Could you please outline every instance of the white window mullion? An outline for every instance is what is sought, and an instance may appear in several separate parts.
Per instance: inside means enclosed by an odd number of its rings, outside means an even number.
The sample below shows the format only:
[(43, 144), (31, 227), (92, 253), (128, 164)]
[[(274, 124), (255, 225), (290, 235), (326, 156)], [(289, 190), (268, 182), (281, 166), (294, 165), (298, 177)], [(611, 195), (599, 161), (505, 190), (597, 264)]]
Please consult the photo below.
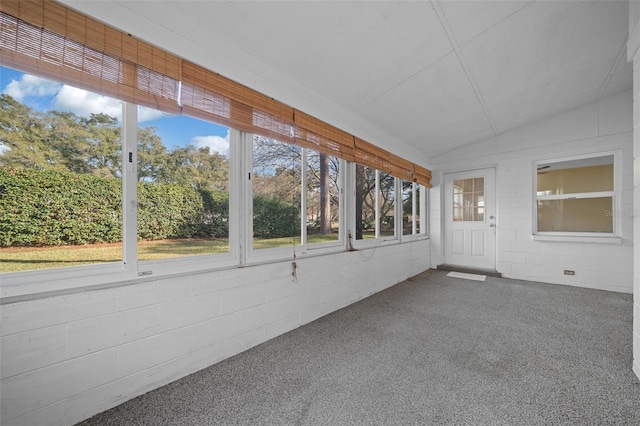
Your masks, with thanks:
[(380, 173), (378, 169), (375, 172), (375, 203), (375, 239), (379, 241), (380, 235), (380, 199), (381, 195), (380, 180)]
[(550, 200), (574, 199), (593, 198), (608, 197), (612, 197), (615, 195), (615, 191), (602, 191), (600, 192), (596, 192), (574, 193), (565, 194), (545, 195), (538, 195), (537, 199), (541, 201)]
[(427, 235), (428, 225), (428, 219), (429, 213), (427, 208), (428, 204), (427, 198), (429, 192), (427, 187), (422, 185), (418, 185), (418, 190), (420, 191), (420, 195), (419, 199), (420, 203), (419, 208), (420, 208), (419, 212), (420, 216), (420, 226), (419, 233), (422, 235)]
[(416, 201), (417, 199), (417, 184), (412, 182), (412, 235), (416, 235), (417, 233), (417, 219), (416, 221), (418, 208)]
[(138, 129), (137, 116), (137, 105), (129, 102), (123, 102), (122, 139), (122, 157), (123, 201), (123, 260), (125, 269), (129, 272), (137, 272), (137, 133)]
[(230, 136), (229, 191), (229, 221), (228, 225), (229, 233), (229, 250), (236, 262), (240, 264), (244, 262), (243, 253), (244, 243), (242, 239), (245, 234), (244, 224), (246, 219), (243, 206), (245, 190), (245, 180), (241, 179), (244, 175), (243, 152), (243, 133), (234, 129), (230, 129), (229, 138)]
[(252, 255), (253, 251), (253, 169), (253, 134), (242, 132), (241, 142), (240, 169), (240, 184), (244, 193), (241, 194), (242, 200), (240, 209), (243, 213), (240, 218), (238, 227), (242, 235), (238, 236), (241, 245), (240, 250), (240, 264), (244, 265)]
[(301, 167), (301, 194), (300, 207), (301, 237), (301, 241), (302, 253), (306, 252), (307, 242), (307, 225), (306, 227), (307, 218), (307, 149), (303, 147), (301, 151), (302, 156)]

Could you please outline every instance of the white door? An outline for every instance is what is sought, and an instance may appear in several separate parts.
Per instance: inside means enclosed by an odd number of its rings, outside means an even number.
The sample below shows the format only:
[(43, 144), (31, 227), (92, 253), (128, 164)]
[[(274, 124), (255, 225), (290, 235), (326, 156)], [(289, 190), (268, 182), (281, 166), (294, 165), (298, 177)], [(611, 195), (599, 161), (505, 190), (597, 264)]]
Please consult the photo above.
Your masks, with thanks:
[(495, 168), (445, 174), (444, 237), (444, 259), (446, 264), (495, 270), (496, 231), (495, 188)]

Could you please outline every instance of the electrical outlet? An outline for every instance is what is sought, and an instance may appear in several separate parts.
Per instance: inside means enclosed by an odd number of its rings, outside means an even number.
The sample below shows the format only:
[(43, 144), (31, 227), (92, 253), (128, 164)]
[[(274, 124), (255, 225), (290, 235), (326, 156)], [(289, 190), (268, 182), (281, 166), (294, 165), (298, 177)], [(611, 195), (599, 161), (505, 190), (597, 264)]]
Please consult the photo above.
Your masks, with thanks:
[(572, 276), (575, 275), (575, 271), (573, 270), (564, 270), (564, 275), (568, 275)]

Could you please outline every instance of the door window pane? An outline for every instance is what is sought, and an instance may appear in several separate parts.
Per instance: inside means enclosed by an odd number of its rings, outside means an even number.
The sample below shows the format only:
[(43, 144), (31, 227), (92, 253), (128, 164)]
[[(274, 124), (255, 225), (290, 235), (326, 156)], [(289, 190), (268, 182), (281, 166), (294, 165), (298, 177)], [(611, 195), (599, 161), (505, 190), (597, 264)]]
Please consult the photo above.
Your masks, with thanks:
[(453, 183), (453, 221), (484, 221), (485, 206), (484, 199), (484, 177), (471, 178), (456, 180)]

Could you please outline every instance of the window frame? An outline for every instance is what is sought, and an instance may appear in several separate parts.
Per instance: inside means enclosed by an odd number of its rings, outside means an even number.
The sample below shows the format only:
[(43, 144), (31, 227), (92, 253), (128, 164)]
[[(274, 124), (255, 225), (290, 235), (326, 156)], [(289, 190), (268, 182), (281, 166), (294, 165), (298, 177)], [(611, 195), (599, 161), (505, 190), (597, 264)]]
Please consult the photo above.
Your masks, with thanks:
[[(412, 214), (413, 218), (412, 223), (412, 234), (404, 234), (400, 236), (401, 242), (406, 242), (415, 241), (421, 239), (428, 238), (427, 231), (427, 222), (426, 195), (428, 192), (428, 188), (416, 182), (412, 182)], [(400, 211), (402, 218), (403, 216), (402, 205)], [(415, 219), (419, 216), (420, 220)], [(402, 202), (402, 193), (400, 196)], [(403, 232), (401, 224), (401, 232)]]
[[(533, 162), (532, 171), (533, 175), (532, 196), (532, 239), (544, 241), (567, 241), (617, 243), (621, 243), (621, 221), (614, 212), (621, 211), (622, 166), (621, 162), (622, 154), (620, 150), (614, 150), (564, 157), (559, 157), (547, 159), (540, 159)], [(537, 195), (538, 181), (538, 167), (541, 165), (598, 158), (613, 156), (613, 191), (600, 191), (577, 193), (546, 195)], [(612, 198), (612, 211), (610, 215), (612, 222), (612, 232), (593, 232), (553, 231), (538, 231), (538, 201), (550, 200), (581, 199), (598, 198), (604, 196)]]
[(373, 248), (378, 246), (398, 244), (409, 240), (402, 238), (402, 202), (401, 179), (391, 175), (394, 179), (394, 236), (380, 236), (380, 207), (379, 203), (380, 195), (380, 176), (381, 170), (368, 166), (375, 171), (375, 237), (357, 240), (355, 235), (356, 225), (356, 168), (359, 164), (354, 162), (349, 164), (349, 191), (352, 195), (350, 200), (349, 235), (348, 249), (362, 249)]
[[(242, 136), (240, 141), (243, 164), (239, 167), (243, 168), (242, 177), (242, 201), (244, 208), (239, 209), (247, 213), (244, 219), (242, 243), (241, 264), (257, 264), (274, 261), (341, 252), (345, 250), (345, 237), (346, 233), (344, 220), (346, 216), (345, 199), (345, 170), (348, 164), (346, 160), (338, 158), (340, 162), (338, 180), (340, 198), (339, 203), (339, 212), (340, 216), (338, 236), (338, 240), (324, 243), (307, 244), (306, 218), (304, 213), (306, 209), (306, 193), (307, 153), (309, 149), (303, 146), (301, 148), (301, 196), (299, 205), (301, 210), (300, 221), (300, 239), (301, 243), (289, 246), (259, 249), (254, 249), (253, 244), (253, 147), (254, 133), (242, 132)], [(279, 141), (285, 143), (291, 143), (286, 141)]]

